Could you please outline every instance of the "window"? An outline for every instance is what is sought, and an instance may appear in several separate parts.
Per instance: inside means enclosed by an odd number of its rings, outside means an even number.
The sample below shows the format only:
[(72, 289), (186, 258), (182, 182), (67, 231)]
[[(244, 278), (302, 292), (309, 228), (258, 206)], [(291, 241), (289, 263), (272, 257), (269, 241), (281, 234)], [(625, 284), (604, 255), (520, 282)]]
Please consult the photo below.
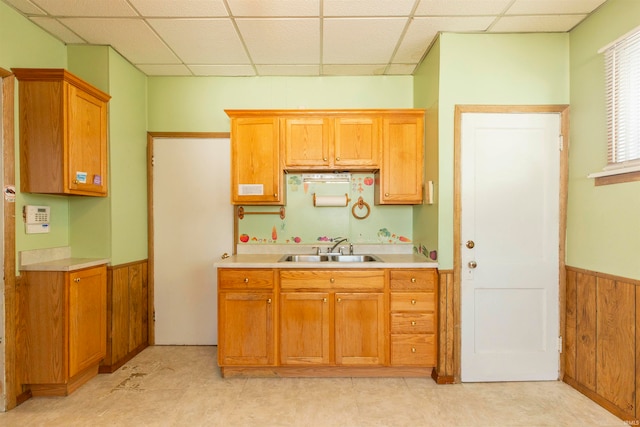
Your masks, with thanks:
[(608, 134), (608, 164), (606, 169), (614, 169), (640, 165), (640, 30), (638, 28), (605, 48), (605, 64)]

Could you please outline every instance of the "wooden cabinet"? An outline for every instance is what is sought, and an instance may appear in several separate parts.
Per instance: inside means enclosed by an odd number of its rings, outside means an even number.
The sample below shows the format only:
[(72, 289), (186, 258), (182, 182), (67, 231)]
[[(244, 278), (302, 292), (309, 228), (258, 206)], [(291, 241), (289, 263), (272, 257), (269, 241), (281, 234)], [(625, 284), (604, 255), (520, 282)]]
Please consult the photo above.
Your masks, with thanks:
[(278, 116), (272, 116), (244, 114), (228, 110), (226, 112), (231, 119), (231, 203), (237, 205), (241, 204), (250, 205), (284, 205), (283, 170), (280, 160), (279, 121)]
[(224, 366), (268, 366), (275, 364), (275, 314), (274, 271), (267, 269), (218, 269), (218, 363), (224, 373)]
[(383, 270), (281, 270), (280, 275), (281, 300), (280, 311), (280, 364), (285, 365), (346, 365), (359, 366), (384, 365), (386, 360), (385, 344), (384, 275)]
[(415, 270), (390, 270), (390, 330), (391, 334), (390, 347), (391, 366), (435, 366), (437, 351), (436, 330), (437, 284), (437, 274), (432, 270), (413, 269)]
[(33, 395), (61, 396), (69, 394), (97, 374), (99, 362), (104, 358), (106, 350), (106, 266), (95, 267), (69, 272), (31, 271), (24, 272), (24, 280), (18, 292), (20, 330), (24, 332), (18, 341), (21, 363), (21, 383), (29, 387)]
[(284, 153), (284, 168), (289, 169), (312, 170), (371, 170), (379, 168), (380, 134), (380, 118), (376, 115), (361, 114), (353, 116), (337, 117), (330, 115), (324, 115), (297, 117), (282, 117), (282, 145)]
[(376, 176), (374, 198), (376, 204), (421, 204), (423, 199), (423, 166), (424, 112), (417, 111), (412, 113), (408, 112), (382, 118), (382, 159), (379, 172)]
[(63, 69), (12, 69), (19, 82), (20, 162), (21, 192), (98, 196), (107, 196), (107, 157), (107, 106), (110, 96)]

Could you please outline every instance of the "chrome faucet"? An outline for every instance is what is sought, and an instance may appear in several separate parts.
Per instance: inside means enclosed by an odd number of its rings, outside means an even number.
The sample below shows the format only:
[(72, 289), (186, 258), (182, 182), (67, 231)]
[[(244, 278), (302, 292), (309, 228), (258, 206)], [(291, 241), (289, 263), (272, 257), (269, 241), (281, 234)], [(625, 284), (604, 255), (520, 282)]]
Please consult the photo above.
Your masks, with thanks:
[(333, 253), (336, 248), (339, 244), (348, 240), (348, 238), (342, 238), (338, 237), (335, 239), (338, 239), (336, 243), (328, 250), (328, 253)]

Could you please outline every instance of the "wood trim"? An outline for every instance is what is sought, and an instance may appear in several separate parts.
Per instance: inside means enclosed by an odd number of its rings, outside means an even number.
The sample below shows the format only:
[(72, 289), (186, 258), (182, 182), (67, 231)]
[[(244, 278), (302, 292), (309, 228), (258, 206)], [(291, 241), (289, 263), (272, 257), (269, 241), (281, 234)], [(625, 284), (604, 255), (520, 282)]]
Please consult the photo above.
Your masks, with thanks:
[(578, 274), (582, 274), (604, 279), (618, 281), (632, 284), (640, 287), (640, 280), (637, 280), (615, 275), (610, 274), (606, 273), (602, 273), (580, 268), (570, 266), (566, 266), (567, 272), (573, 272)]
[(222, 377), (226, 378), (239, 376), (246, 377), (297, 377), (301, 378), (306, 377), (422, 377), (427, 378), (432, 375), (433, 367), (399, 367), (377, 366), (367, 367), (333, 366), (302, 367), (294, 366), (270, 366), (258, 367), (236, 366), (225, 366), (220, 368)]
[[(558, 333), (564, 330), (566, 319), (565, 315), (566, 305), (565, 263), (566, 239), (566, 218), (568, 183), (569, 124), (569, 105), (563, 104), (559, 105), (456, 105), (454, 112), (454, 239), (453, 299), (455, 324), (454, 329), (455, 336), (454, 343), (454, 377), (456, 382), (460, 382), (461, 362), (461, 333), (460, 329), (461, 289), (461, 187), (461, 119), (463, 113), (560, 113), (561, 129), (564, 139), (564, 148), (560, 155), (560, 171), (559, 212), (560, 216), (559, 233), (559, 310), (560, 316)], [(560, 368), (560, 378), (562, 378), (564, 366), (561, 357)]]
[[(17, 397), (22, 391), (17, 381), (16, 358), (16, 335), (17, 331), (16, 322), (17, 305), (16, 296), (16, 273), (15, 266), (16, 262), (15, 208), (15, 199), (9, 201), (5, 196), (3, 205), (4, 237), (4, 298), (5, 320), (5, 372), (6, 390), (4, 390), (6, 401), (6, 410), (14, 408), (17, 404)], [(0, 68), (0, 77), (2, 77), (2, 118), (3, 124), (2, 128), (3, 174), (3, 191), (6, 186), (12, 186), (15, 193), (15, 135), (14, 131), (15, 115), (15, 77), (7, 70)]]
[(637, 417), (629, 417), (629, 414), (624, 412), (607, 400), (581, 384), (573, 378), (566, 376), (563, 381), (602, 407), (623, 420), (629, 422), (629, 425), (639, 425), (640, 423)]
[(595, 178), (594, 183), (595, 186), (600, 186), (620, 183), (640, 181), (640, 171), (636, 172), (633, 172), (621, 174), (605, 176)]
[[(230, 138), (230, 132), (147, 132), (147, 206), (148, 218), (147, 222), (148, 228), (148, 269), (147, 273), (148, 291), (148, 341), (149, 345), (155, 345), (155, 320), (154, 297), (155, 293), (154, 280), (154, 266), (155, 262), (154, 251), (154, 237), (153, 184), (153, 147), (155, 138)], [(234, 214), (234, 252), (237, 239), (237, 216)]]
[(439, 296), (438, 319), (438, 357), (437, 366), (434, 370), (434, 380), (439, 383), (451, 383), (455, 382), (454, 372), (455, 326), (454, 306), (453, 295), (453, 270), (438, 270), (438, 292)]

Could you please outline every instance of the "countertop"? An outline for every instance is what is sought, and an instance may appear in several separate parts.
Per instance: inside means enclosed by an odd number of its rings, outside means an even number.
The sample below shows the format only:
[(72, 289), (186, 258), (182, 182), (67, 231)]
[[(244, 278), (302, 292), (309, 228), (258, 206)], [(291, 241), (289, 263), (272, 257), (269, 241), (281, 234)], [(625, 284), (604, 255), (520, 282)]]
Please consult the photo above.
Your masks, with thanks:
[(283, 255), (282, 253), (276, 254), (241, 254), (232, 256), (214, 263), (214, 267), (219, 268), (305, 268), (324, 269), (371, 268), (438, 268), (438, 263), (416, 254), (384, 254), (378, 253), (374, 254), (382, 261), (374, 262), (277, 262)]
[(109, 259), (83, 258), (66, 258), (64, 259), (60, 259), (49, 261), (23, 265), (19, 268), (24, 271), (56, 271), (65, 272), (78, 270), (97, 266), (109, 263)]

